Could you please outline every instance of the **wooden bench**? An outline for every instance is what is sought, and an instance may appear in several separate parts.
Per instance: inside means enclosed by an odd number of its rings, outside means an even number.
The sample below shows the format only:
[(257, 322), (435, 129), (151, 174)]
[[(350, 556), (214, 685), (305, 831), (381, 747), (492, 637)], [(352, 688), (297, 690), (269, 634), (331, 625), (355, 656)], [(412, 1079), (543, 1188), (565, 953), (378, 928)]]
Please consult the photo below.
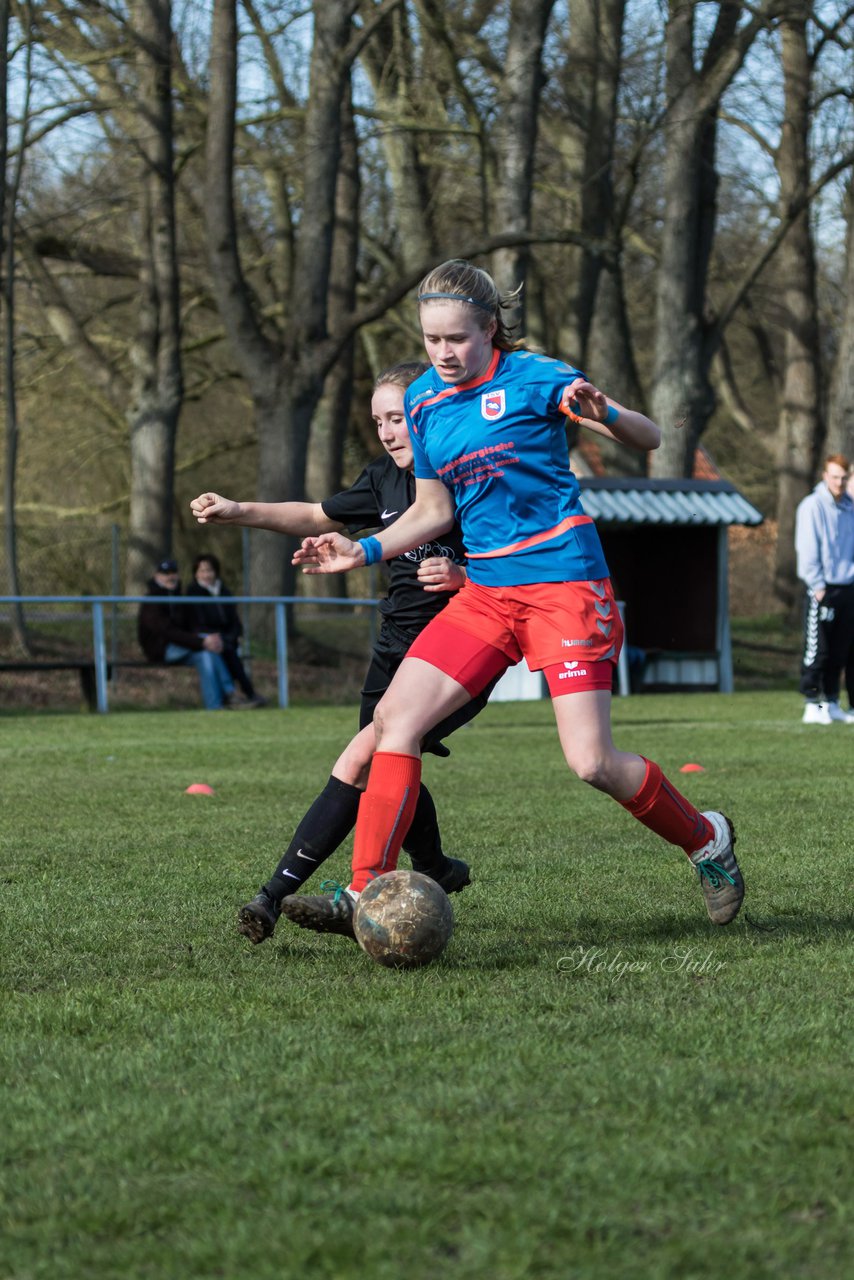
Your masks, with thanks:
[[(39, 659), (6, 660), (0, 659), (0, 677), (4, 673), (74, 670), (78, 671), (82, 695), (89, 711), (94, 712), (98, 710), (96, 672), (95, 661), (90, 658), (68, 659), (55, 659), (46, 657)], [(106, 667), (107, 677), (111, 679), (114, 669), (178, 669), (184, 665), (153, 662), (143, 658), (108, 660)], [(195, 670), (190, 665), (183, 669)]]
[(82, 695), (90, 711), (97, 711), (97, 696), (95, 666), (93, 659), (60, 659), (44, 658), (42, 659), (0, 660), (0, 676), (5, 672), (28, 672), (70, 670), (78, 670)]

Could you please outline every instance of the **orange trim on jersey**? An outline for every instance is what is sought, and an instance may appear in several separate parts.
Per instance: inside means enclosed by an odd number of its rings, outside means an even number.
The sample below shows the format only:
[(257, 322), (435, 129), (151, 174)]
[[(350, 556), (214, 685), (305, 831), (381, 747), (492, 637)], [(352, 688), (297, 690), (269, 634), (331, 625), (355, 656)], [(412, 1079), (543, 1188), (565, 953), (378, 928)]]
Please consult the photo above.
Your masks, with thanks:
[(420, 402), (410, 410), (410, 417), (413, 429), (417, 432), (415, 416), (422, 408), (439, 402), (445, 398), (463, 391), (473, 389), (489, 380), (494, 376), (501, 353), (501, 349), (493, 347), (493, 353), (488, 368), (482, 375), (463, 383), (446, 387), (439, 393)]
[(587, 515), (578, 515), (567, 518), (559, 524), (548, 530), (504, 547), (483, 553), (466, 552), (468, 558), (491, 558), (515, 553), (556, 537), (570, 528), (593, 522), (591, 517)]

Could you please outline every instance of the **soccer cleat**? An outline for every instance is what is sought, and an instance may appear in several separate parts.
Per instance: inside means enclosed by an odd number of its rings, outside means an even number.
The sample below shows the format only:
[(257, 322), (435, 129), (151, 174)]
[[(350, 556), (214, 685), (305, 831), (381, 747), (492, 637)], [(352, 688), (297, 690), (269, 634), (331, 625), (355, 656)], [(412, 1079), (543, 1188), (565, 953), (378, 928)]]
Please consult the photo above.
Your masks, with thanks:
[(838, 701), (828, 701), (825, 705), (829, 720), (844, 723), (854, 723), (854, 715), (850, 712), (845, 712), (841, 707)]
[(828, 704), (821, 702), (807, 702), (805, 705), (802, 720), (803, 724), (815, 724), (828, 725), (832, 723), (832, 717), (830, 713)]
[(730, 923), (739, 912), (744, 896), (744, 883), (734, 853), (735, 835), (732, 823), (722, 813), (711, 811), (702, 814), (713, 826), (713, 837), (708, 843), (691, 855), (691, 861), (698, 872), (708, 914), (713, 923), (723, 925)]
[(470, 869), (468, 864), (460, 859), (446, 857), (446, 862), (449, 864), (443, 874), (431, 877), (448, 894), (456, 892), (471, 884)]
[(292, 895), (285, 898), (281, 905), (282, 914), (300, 927), (322, 932), (339, 934), (355, 939), (353, 916), (355, 901), (348, 891), (335, 881), (328, 880), (321, 883), (321, 889), (334, 885), (334, 891), (317, 895)]
[(280, 905), (262, 888), (253, 900), (241, 907), (238, 913), (238, 932), (250, 939), (251, 943), (258, 944), (272, 935), (281, 911)]

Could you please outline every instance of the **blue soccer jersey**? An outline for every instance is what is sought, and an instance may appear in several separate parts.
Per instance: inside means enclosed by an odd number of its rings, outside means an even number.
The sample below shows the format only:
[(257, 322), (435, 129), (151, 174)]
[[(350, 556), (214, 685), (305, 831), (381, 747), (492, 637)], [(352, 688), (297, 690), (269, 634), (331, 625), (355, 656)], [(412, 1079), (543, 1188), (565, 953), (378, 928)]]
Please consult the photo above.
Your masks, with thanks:
[(413, 446), (415, 478), (441, 480), (452, 492), (468, 555), (468, 576), (482, 585), (499, 587), (538, 582), (600, 580), (609, 576), (595, 524), (582, 510), (578, 483), (570, 468), (561, 401), (568, 385), (582, 373), (557, 359), (525, 351), (503, 352), (496, 349), (486, 373), (460, 385), (445, 384), (433, 369), (416, 379), (405, 392), (405, 407)]

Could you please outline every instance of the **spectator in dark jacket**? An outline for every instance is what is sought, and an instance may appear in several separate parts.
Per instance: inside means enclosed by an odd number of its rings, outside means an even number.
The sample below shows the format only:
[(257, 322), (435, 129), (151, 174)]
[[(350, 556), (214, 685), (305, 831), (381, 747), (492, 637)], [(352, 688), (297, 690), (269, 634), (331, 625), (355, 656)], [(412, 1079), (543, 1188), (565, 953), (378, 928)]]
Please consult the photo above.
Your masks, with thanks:
[(212, 554), (204, 554), (196, 557), (193, 563), (193, 579), (187, 589), (187, 596), (209, 596), (211, 602), (193, 606), (196, 627), (201, 634), (219, 634), (223, 642), (222, 657), (232, 678), (245, 695), (249, 706), (258, 707), (266, 705), (266, 699), (257, 694), (250, 677), (246, 671), (239, 652), (239, 643), (243, 630), (236, 605), (231, 602), (232, 593), (222, 581), (219, 558)]
[(202, 635), (192, 614), (192, 606), (182, 603), (177, 563), (171, 559), (164, 559), (157, 566), (148, 584), (147, 595), (154, 597), (170, 597), (172, 602), (166, 604), (142, 603), (138, 619), (138, 636), (141, 648), (151, 662), (194, 666), (198, 673), (203, 704), (210, 710), (229, 706), (234, 689), (234, 683), (222, 657), (223, 641), (218, 634)]

